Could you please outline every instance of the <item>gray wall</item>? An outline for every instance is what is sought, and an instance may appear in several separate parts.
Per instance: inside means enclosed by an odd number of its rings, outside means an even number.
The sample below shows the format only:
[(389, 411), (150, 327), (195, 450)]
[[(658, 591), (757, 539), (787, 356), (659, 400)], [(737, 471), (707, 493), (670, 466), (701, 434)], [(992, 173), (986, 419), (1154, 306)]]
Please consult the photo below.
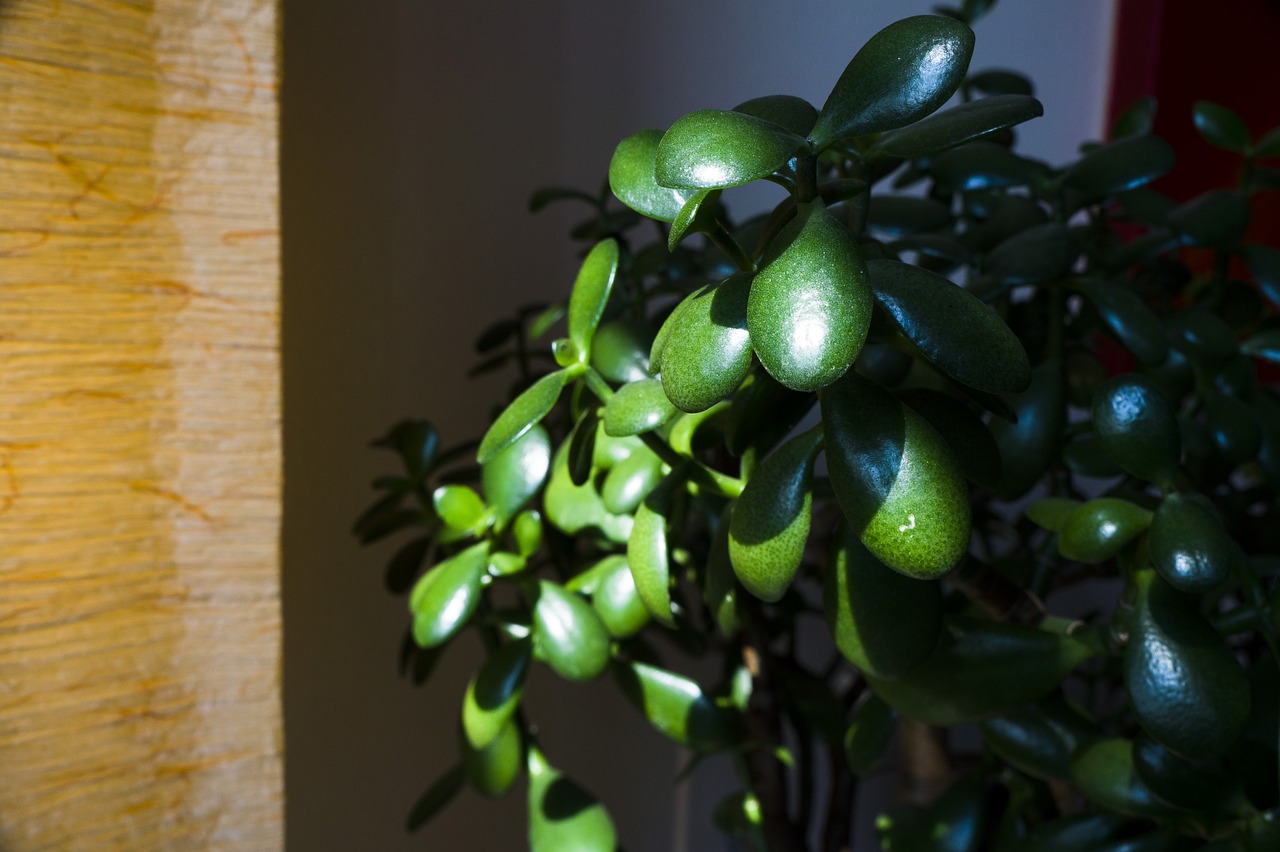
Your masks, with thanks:
[[(519, 794), (494, 804), (468, 793), (422, 836), (406, 836), (401, 821), (421, 789), (453, 760), (457, 705), (478, 649), (452, 649), (427, 691), (395, 678), (395, 654), (408, 617), (402, 601), (383, 592), (380, 567), (395, 547), (358, 548), (348, 529), (369, 497), (368, 482), (393, 462), (365, 445), (401, 416), (429, 417), (451, 442), (479, 432), (506, 379), (466, 382), (475, 333), (517, 301), (558, 298), (573, 278), (572, 248), (563, 235), (574, 215), (563, 208), (530, 217), (524, 204), (534, 188), (549, 183), (597, 187), (616, 141), (639, 128), (664, 126), (691, 109), (726, 106), (763, 94), (790, 93), (819, 104), (853, 52), (875, 31), (897, 17), (930, 11), (929, 0), (723, 0), (699, 3), (649, 0), (442, 3), (434, 0), (285, 0), (283, 124), (285, 479), (284, 570), (287, 845), (293, 850), (523, 848), (523, 803)], [(677, 799), (671, 778), (679, 756), (602, 686), (543, 687), (529, 697), (536, 719), (569, 710), (543, 732), (550, 754), (609, 803), (630, 850), (715, 849), (701, 811), (720, 783), (715, 771), (697, 775), (688, 837), (676, 842)], [(1005, 0), (980, 27), (973, 68), (1012, 67), (1032, 74), (1048, 114), (1022, 131), (1027, 151), (1055, 162), (1069, 158), (1079, 140), (1100, 135), (1113, 0)], [(740, 209), (773, 201), (768, 191), (725, 200)]]

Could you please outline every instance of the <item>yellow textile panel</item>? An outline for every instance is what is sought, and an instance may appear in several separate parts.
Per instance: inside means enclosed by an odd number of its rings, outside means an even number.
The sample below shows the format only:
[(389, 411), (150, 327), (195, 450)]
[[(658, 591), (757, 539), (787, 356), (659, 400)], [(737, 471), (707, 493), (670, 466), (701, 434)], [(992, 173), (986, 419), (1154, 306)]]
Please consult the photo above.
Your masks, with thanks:
[(275, 849), (282, 845), (278, 540), (280, 481), (276, 4), (271, 0), (0, 0), (0, 848)]

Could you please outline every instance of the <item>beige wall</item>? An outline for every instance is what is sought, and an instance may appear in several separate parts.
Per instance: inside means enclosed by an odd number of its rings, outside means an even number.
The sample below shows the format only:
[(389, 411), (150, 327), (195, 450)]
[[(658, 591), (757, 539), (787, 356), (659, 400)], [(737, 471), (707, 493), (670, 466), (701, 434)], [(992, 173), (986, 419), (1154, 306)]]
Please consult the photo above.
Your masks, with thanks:
[(157, 0), (150, 2), (11, 0), (0, 4), (0, 849), (273, 849), (282, 846), (278, 536), (280, 508), (279, 292), (275, 3), (270, 0)]
[[(524, 205), (532, 190), (547, 183), (597, 187), (616, 141), (638, 128), (666, 125), (685, 112), (784, 91), (820, 102), (858, 44), (897, 16), (930, 11), (928, 0), (674, 2), (662, 0), (443, 3), (436, 0), (295, 0), (285, 9), (284, 184), (286, 461), (285, 582), (288, 841), (291, 849), (523, 848), (523, 803), (518, 793), (494, 806), (468, 794), (422, 837), (405, 837), (401, 820), (421, 789), (454, 759), (455, 710), (477, 649), (452, 650), (426, 693), (394, 678), (395, 653), (408, 618), (403, 603), (381, 588), (381, 566), (395, 546), (359, 549), (348, 530), (369, 496), (368, 481), (392, 463), (364, 445), (401, 416), (430, 417), (450, 442), (478, 433), (502, 384), (465, 382), (475, 334), (514, 303), (561, 296), (574, 273), (573, 249), (563, 235), (573, 215), (559, 210), (530, 217)], [(1029, 151), (1058, 162), (1070, 157), (1078, 140), (1099, 134), (1113, 0), (1005, 0), (979, 30), (974, 68), (1017, 66), (1036, 76), (1048, 114), (1024, 131)], [(535, 688), (532, 715), (548, 721), (555, 700), (573, 713), (545, 733), (553, 752), (612, 807), (624, 841), (632, 851), (676, 849), (672, 750), (604, 687)], [(699, 778), (690, 849), (718, 849), (703, 814), (720, 783), (714, 773)]]

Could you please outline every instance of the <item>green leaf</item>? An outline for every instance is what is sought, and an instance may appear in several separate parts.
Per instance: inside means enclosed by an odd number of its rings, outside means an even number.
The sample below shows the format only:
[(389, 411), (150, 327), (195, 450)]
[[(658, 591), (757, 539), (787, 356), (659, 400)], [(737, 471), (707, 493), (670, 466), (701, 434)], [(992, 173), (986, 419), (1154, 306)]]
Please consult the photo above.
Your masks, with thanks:
[(954, 190), (963, 191), (1014, 186), (1037, 185), (1048, 177), (1048, 169), (1042, 164), (1020, 156), (1001, 146), (981, 141), (976, 141), (942, 152), (929, 164), (929, 171), (936, 181)]
[(544, 418), (553, 408), (569, 378), (568, 370), (558, 370), (539, 379), (512, 402), (499, 416), (486, 433), (477, 452), (477, 461), (483, 465), (513, 443)]
[(1038, 481), (1057, 452), (1066, 415), (1066, 393), (1061, 361), (1050, 357), (1033, 369), (1031, 386), (1015, 401), (1016, 423), (996, 419), (990, 426), (1002, 454), (1002, 474), (994, 492), (1001, 499), (1012, 500), (1022, 496)]
[(989, 253), (986, 259), (986, 271), (995, 280), (1008, 285), (1022, 285), (1056, 280), (1070, 272), (1075, 257), (1066, 226), (1060, 223), (1052, 222), (1026, 229), (1002, 242)]
[(1202, 137), (1212, 145), (1230, 151), (1243, 154), (1250, 148), (1251, 137), (1248, 129), (1243, 120), (1234, 111), (1215, 103), (1202, 100), (1193, 103), (1193, 118), (1196, 129)]
[(969, 405), (945, 393), (925, 388), (913, 388), (899, 393), (900, 400), (923, 417), (942, 437), (959, 463), (966, 479), (991, 488), (999, 481), (1002, 465), (1000, 451), (990, 430)]
[(567, 319), (569, 337), (577, 347), (584, 359), (590, 351), (592, 338), (610, 294), (618, 268), (619, 250), (617, 242), (612, 239), (607, 239), (595, 245), (584, 260), (576, 279), (569, 300)]
[(860, 49), (847, 66), (823, 106), (811, 135), (815, 147), (821, 150), (838, 139), (895, 129), (918, 121), (941, 107), (959, 87), (967, 70), (974, 46), (974, 34), (964, 23), (938, 16), (914, 16), (893, 23), (876, 34)]
[[(729, 554), (728, 533), (731, 507), (726, 507), (720, 518), (712, 538), (704, 576), (703, 599), (716, 626), (724, 637), (734, 636), (737, 628), (737, 584)], [(747, 684), (751, 683), (748, 675)]]
[(1020, 124), (1043, 114), (1043, 107), (1036, 98), (1020, 94), (1006, 94), (989, 97), (963, 104), (933, 115), (909, 126), (883, 135), (874, 146), (891, 156), (911, 159), (930, 155), (978, 138), (986, 134)]
[(747, 376), (752, 362), (752, 348), (747, 326), (747, 309), (752, 276), (744, 273), (733, 276), (717, 285), (700, 289), (691, 295), (673, 312), (668, 320), (661, 362), (661, 382), (667, 397), (676, 408), (686, 412), (700, 412), (731, 395)]
[(1250, 685), (1231, 648), (1199, 612), (1196, 599), (1178, 592), (1148, 570), (1136, 574), (1138, 593), (1124, 658), (1125, 682), (1134, 711), (1143, 729), (1153, 739), (1177, 753), (1191, 759), (1210, 759), (1223, 753), (1238, 738), (1249, 716)]
[(462, 788), (466, 778), (463, 766), (460, 764), (453, 767), (437, 779), (423, 794), (414, 805), (407, 819), (406, 830), (410, 832), (416, 831), (428, 823), (455, 798)]
[(844, 739), (843, 749), (848, 766), (856, 775), (863, 775), (872, 771), (886, 756), (897, 729), (898, 713), (873, 693), (867, 692), (855, 710)]
[(529, 852), (616, 852), (617, 842), (614, 826), (604, 807), (587, 791), (552, 767), (538, 749), (532, 747), (528, 750), (527, 765), (530, 781), (528, 791)]
[(600, 495), (606, 510), (616, 515), (632, 514), (641, 502), (659, 482), (664, 474), (664, 466), (660, 458), (647, 447), (642, 447), (614, 465), (608, 472), (600, 489)]
[(1136, 774), (1145, 786), (1158, 798), (1174, 806), (1200, 812), (1225, 815), (1239, 810), (1244, 803), (1243, 792), (1238, 779), (1231, 775), (1222, 761), (1195, 761), (1179, 756), (1140, 732), (1133, 742), (1133, 761)]
[(567, 680), (582, 681), (593, 679), (603, 672), (609, 661), (610, 641), (608, 633), (589, 603), (581, 597), (550, 581), (540, 580), (538, 598), (533, 608), (533, 646), (535, 655), (546, 663), (559, 675)]
[(1230, 249), (1242, 238), (1249, 224), (1250, 209), (1247, 197), (1241, 193), (1230, 190), (1210, 190), (1178, 206), (1167, 214), (1167, 223), (1179, 233), (1184, 243), (1220, 249)]
[(1154, 515), (1149, 534), (1149, 554), (1152, 565), (1164, 580), (1176, 588), (1189, 593), (1207, 592), (1221, 585), (1229, 576), (1237, 548), (1207, 500), (1199, 495), (1186, 495), (1175, 492), (1166, 495)]
[(1171, 171), (1175, 160), (1174, 152), (1167, 142), (1157, 136), (1137, 135), (1122, 138), (1094, 149), (1063, 174), (1063, 183), (1088, 198), (1100, 198), (1141, 186)]
[(631, 570), (624, 556), (614, 555), (602, 561), (607, 567), (591, 592), (593, 608), (612, 637), (621, 639), (634, 635), (647, 625), (651, 617), (638, 593)]
[(1274, 157), (1280, 154), (1280, 127), (1276, 127), (1264, 134), (1253, 149), (1252, 153), (1255, 159), (1262, 159)]
[(872, 689), (887, 703), (925, 724), (947, 726), (966, 723), (1009, 712), (1052, 691), (1074, 667), (1093, 654), (1090, 648), (1070, 636), (1022, 626), (983, 620), (957, 618), (950, 623), (950, 634), (929, 659), (898, 680), (868, 679)]
[(461, 717), (463, 731), (470, 746), (477, 749), (485, 748), (500, 734), (519, 706), (532, 647), (527, 639), (505, 644), (489, 657), (469, 683), (464, 698)]
[(751, 99), (736, 106), (733, 111), (753, 116), (784, 128), (800, 137), (807, 137), (812, 129), (818, 115), (818, 110), (802, 98), (786, 95), (774, 95)]
[(968, 292), (942, 277), (922, 268), (892, 260), (872, 260), (867, 266), (876, 300), (893, 318), (903, 333), (931, 363), (956, 380), (988, 393), (1015, 393), (1026, 389), (1030, 382), (1030, 364), (1021, 343), (995, 311)]
[(1199, 366), (1211, 369), (1215, 373), (1222, 369), (1239, 351), (1234, 329), (1218, 316), (1204, 308), (1196, 307), (1177, 312), (1166, 321), (1172, 344), (1186, 353)]
[(546, 430), (538, 424), (482, 466), (482, 487), (495, 515), (495, 522), (500, 528), (523, 507), (541, 488), (549, 472), (551, 456), (550, 438)]
[(1117, 117), (1112, 127), (1111, 138), (1118, 139), (1126, 137), (1150, 134), (1153, 129), (1157, 102), (1155, 98), (1148, 96), (1134, 101)]
[(663, 669), (640, 662), (632, 662), (615, 668), (621, 691), (646, 717), (655, 728), (676, 742), (693, 749), (718, 749), (727, 745), (730, 738), (728, 724), (723, 713), (693, 680)]
[(612, 192), (622, 203), (641, 214), (660, 221), (672, 222), (688, 200), (690, 193), (658, 184), (655, 178), (655, 164), (658, 147), (664, 131), (653, 129), (638, 132), (624, 139), (616, 148), (609, 166), (608, 177)]
[(444, 485), (434, 490), (432, 500), (434, 509), (450, 532), (464, 534), (475, 531), (484, 519), (486, 511), (485, 503), (472, 488), (464, 485)]
[(1035, 501), (1026, 507), (1026, 516), (1035, 524), (1053, 532), (1062, 532), (1068, 520), (1083, 503), (1078, 500), (1056, 497), (1048, 497)]
[(598, 409), (594, 407), (586, 407), (578, 420), (568, 442), (567, 464), (570, 479), (575, 486), (582, 486), (588, 483), (594, 470), (596, 446), (600, 430)]
[(501, 796), (510, 790), (519, 776), (525, 757), (520, 730), (513, 720), (508, 719), (493, 738), (482, 747), (475, 747), (463, 740), (463, 764), (469, 781), (478, 792), (491, 797)]
[(751, 284), (747, 308), (747, 325), (752, 346), (766, 370), (778, 381), (793, 390), (810, 391), (825, 386), (843, 374), (855, 360), (868, 333), (873, 303), (866, 268), (854, 237), (818, 203), (801, 206), (796, 215), (771, 242), (762, 259), (760, 269)]
[(570, 445), (566, 441), (558, 450), (552, 461), (551, 474), (544, 494), (543, 503), (547, 518), (556, 528), (569, 535), (576, 535), (590, 529), (597, 529), (612, 542), (625, 542), (632, 529), (632, 519), (624, 515), (612, 515), (604, 506), (600, 496), (590, 481), (580, 486), (574, 484), (570, 476), (568, 465)]
[(650, 613), (660, 622), (668, 626), (674, 626), (670, 594), (670, 569), (667, 536), (667, 515), (670, 511), (674, 490), (682, 484), (673, 473), (647, 496), (635, 513), (633, 526), (627, 545), (627, 558), (639, 596)]
[(1067, 518), (1059, 533), (1058, 550), (1063, 557), (1089, 564), (1099, 564), (1116, 556), (1127, 544), (1145, 531), (1151, 522), (1152, 513), (1128, 501), (1119, 498), (1103, 497), (1086, 501)]
[(1093, 424), (1096, 437), (1108, 454), (1127, 471), (1142, 479), (1163, 486), (1171, 484), (1177, 472), (1181, 449), (1181, 445), (1175, 409), (1151, 380), (1136, 374), (1122, 374), (1108, 381), (1097, 393), (1093, 406)]
[(1272, 363), (1280, 364), (1280, 329), (1272, 328), (1258, 333), (1251, 336), (1241, 343), (1240, 348), (1241, 352)]
[(998, 756), (1018, 769), (1037, 778), (1065, 780), (1070, 776), (1070, 758), (1084, 743), (1101, 736), (1101, 730), (1072, 705), (1059, 695), (1052, 695), (1036, 704), (1026, 706), (980, 722), (979, 727), (987, 746)]
[(993, 69), (970, 75), (965, 82), (969, 87), (991, 96), (1012, 95), (1030, 96), (1034, 94), (1034, 89), (1032, 81), (1020, 73), (1001, 69)]
[(656, 181), (663, 186), (690, 190), (727, 188), (765, 177), (780, 169), (806, 146), (805, 139), (771, 122), (738, 112), (719, 110), (700, 110), (682, 117), (664, 134), (657, 148), (655, 163)]
[(1158, 799), (1143, 785), (1134, 768), (1131, 741), (1120, 738), (1098, 740), (1084, 745), (1073, 757), (1070, 764), (1071, 780), (1084, 796), (1106, 810), (1132, 817), (1167, 817), (1177, 814), (1176, 810)]
[(1280, 308), (1280, 250), (1261, 244), (1245, 244), (1237, 247), (1236, 251), (1249, 268), (1259, 287), (1274, 307)]
[(631, 319), (606, 322), (597, 328), (592, 346), (591, 363), (606, 379), (617, 384), (623, 384), (649, 377), (649, 348), (653, 339), (653, 331), (644, 320)]
[(910, 578), (888, 568), (868, 552), (846, 525), (841, 525), (835, 539), (831, 561), (825, 573), (823, 593), (824, 616), (840, 653), (862, 673), (890, 680), (905, 675), (928, 658), (935, 647), (942, 628), (942, 596), (938, 583)]
[(488, 556), (488, 542), (479, 542), (433, 567), (415, 585), (410, 596), (409, 607), (414, 616), (413, 633), (418, 645), (425, 648), (438, 646), (453, 636), (470, 618), (479, 602)]
[(659, 379), (645, 379), (622, 386), (605, 405), (602, 420), (605, 434), (612, 437), (625, 437), (651, 431), (665, 424), (677, 414), (677, 410), (668, 399)]
[(876, 196), (869, 201), (866, 218), (868, 228), (894, 235), (913, 234), (935, 230), (952, 222), (952, 216), (948, 207), (935, 199), (906, 196)]
[(930, 580), (948, 572), (966, 552), (970, 531), (969, 499), (961, 471), (944, 440), (918, 415), (877, 386), (851, 373), (824, 391), (820, 401), (825, 432), (825, 447), (832, 487), (844, 514), (867, 549), (888, 566), (907, 575)]
[(1140, 297), (1121, 282), (1092, 279), (1079, 279), (1073, 284), (1093, 305), (1099, 315), (1124, 346), (1145, 364), (1155, 366), (1164, 361), (1169, 349), (1164, 328), (1155, 314)]
[(684, 237), (691, 234), (711, 232), (715, 229), (717, 208), (722, 189), (705, 189), (693, 192), (672, 222), (667, 241), (668, 251), (674, 252)]
[(732, 511), (729, 545), (730, 558), (736, 575), (746, 589), (758, 598), (770, 602), (778, 601), (786, 591), (800, 566), (811, 523), (813, 463), (822, 442), (822, 429), (813, 429), (789, 441), (768, 457), (753, 473)]

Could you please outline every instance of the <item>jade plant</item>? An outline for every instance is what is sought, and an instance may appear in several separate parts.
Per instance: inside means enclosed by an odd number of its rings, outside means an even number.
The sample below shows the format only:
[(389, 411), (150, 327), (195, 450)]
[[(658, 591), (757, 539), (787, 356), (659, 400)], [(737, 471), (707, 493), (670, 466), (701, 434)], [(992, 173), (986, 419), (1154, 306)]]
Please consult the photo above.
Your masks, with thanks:
[[(649, 724), (702, 760), (727, 760), (740, 783), (707, 818), (749, 850), (848, 849), (860, 776), (896, 772), (901, 799), (867, 818), (887, 850), (1280, 849), (1278, 768), (1277, 489), (1280, 485), (1280, 399), (1268, 384), (1267, 362), (1280, 362), (1280, 250), (1246, 240), (1251, 194), (1280, 186), (1265, 161), (1280, 154), (1280, 130), (1255, 139), (1236, 114), (1206, 101), (1190, 117), (1206, 141), (1240, 156), (1239, 183), (1178, 204), (1149, 185), (1175, 166), (1171, 146), (1150, 133), (1154, 103), (1138, 102), (1074, 162), (1058, 168), (1015, 153), (1015, 126), (1042, 114), (1028, 79), (1010, 71), (969, 72), (974, 22), (991, 3), (969, 3), (891, 24), (858, 50), (821, 107), (780, 94), (698, 112), (621, 140), (601, 195), (549, 189), (533, 201), (585, 204), (582, 265), (564, 303), (521, 307), (480, 336), (481, 370), (512, 370), (513, 391), (482, 438), (446, 448), (428, 421), (403, 421), (377, 444), (398, 452), (404, 469), (374, 482), (381, 496), (355, 526), (365, 543), (401, 534), (386, 577), (412, 613), (401, 663), (418, 683), (465, 633), (476, 636), (486, 652), (459, 704), (458, 757), (412, 808), (410, 829), (423, 825), (467, 785), (486, 795), (526, 794), (532, 850), (613, 850), (620, 842), (604, 804), (563, 773), (521, 702), (527, 680), (611, 678)], [(725, 191), (758, 180), (779, 186), (781, 200), (769, 213), (735, 221), (722, 201)]]

